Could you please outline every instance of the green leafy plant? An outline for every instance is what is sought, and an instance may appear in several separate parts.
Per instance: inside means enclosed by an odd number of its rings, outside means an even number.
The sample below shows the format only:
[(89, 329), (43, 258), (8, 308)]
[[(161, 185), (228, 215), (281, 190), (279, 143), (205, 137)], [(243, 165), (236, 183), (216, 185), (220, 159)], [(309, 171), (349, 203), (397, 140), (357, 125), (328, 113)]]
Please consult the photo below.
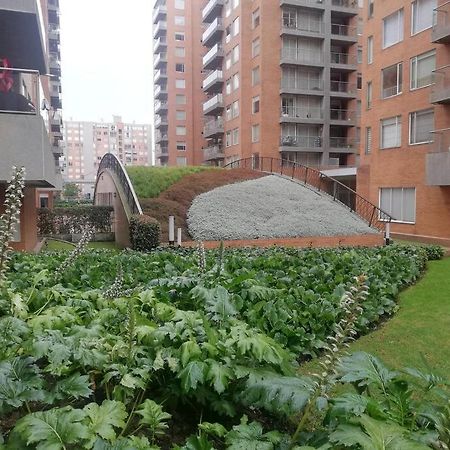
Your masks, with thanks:
[(145, 215), (133, 215), (130, 220), (130, 236), (131, 246), (134, 250), (143, 251), (150, 251), (157, 247), (160, 243), (160, 224), (154, 219)]

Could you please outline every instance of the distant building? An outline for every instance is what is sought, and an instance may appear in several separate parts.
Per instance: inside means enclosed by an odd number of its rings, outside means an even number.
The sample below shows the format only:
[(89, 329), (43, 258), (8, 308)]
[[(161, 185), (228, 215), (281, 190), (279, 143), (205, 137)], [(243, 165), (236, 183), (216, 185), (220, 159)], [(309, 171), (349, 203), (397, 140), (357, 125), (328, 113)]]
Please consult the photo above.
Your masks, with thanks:
[(152, 164), (152, 138), (150, 125), (123, 122), (121, 117), (115, 115), (112, 122), (87, 122), (66, 120), (64, 124), (64, 135), (65, 147), (62, 173), (65, 182), (76, 182), (81, 188), (84, 197), (93, 198), (95, 180), (99, 164), (103, 156), (107, 153), (114, 153), (125, 166), (148, 166)]

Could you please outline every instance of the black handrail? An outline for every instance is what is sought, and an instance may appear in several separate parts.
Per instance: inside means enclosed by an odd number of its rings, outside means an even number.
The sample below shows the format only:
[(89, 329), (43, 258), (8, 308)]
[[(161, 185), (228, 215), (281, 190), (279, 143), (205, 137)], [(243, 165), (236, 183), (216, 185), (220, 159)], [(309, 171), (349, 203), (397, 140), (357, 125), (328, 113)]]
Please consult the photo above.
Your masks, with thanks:
[(105, 154), (100, 162), (97, 176), (96, 191), (98, 181), (102, 172), (107, 169), (113, 172), (116, 176), (125, 195), (125, 199), (132, 214), (142, 214), (142, 209), (129, 177), (121, 161), (112, 153)]
[(292, 179), (296, 179), (313, 188), (319, 192), (323, 192), (329, 195), (336, 201), (341, 203), (357, 215), (371, 227), (385, 233), (387, 239), (389, 239), (389, 234), (387, 225), (394, 219), (387, 213), (375, 205), (352, 189), (336, 179), (331, 177), (316, 169), (291, 161), (283, 159), (268, 157), (248, 157), (231, 162), (224, 166), (226, 168), (243, 168), (278, 174), (290, 177)]

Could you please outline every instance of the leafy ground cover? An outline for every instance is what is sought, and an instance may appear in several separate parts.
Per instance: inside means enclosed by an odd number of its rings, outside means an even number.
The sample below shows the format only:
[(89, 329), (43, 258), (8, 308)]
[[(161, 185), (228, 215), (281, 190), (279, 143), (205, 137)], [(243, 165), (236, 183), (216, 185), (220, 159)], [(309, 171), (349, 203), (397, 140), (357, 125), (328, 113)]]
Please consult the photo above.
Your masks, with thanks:
[[(400, 448), (423, 449), (447, 437), (441, 406), (424, 400), (419, 411), (410, 387), (400, 373), (391, 371), (372, 356), (360, 353), (337, 362), (334, 347), (340, 347), (354, 333), (364, 333), (397, 309), (395, 298), (400, 290), (417, 280), (425, 267), (426, 256), (423, 249), (395, 246), (373, 249), (305, 250), (284, 249), (195, 252), (185, 249), (178, 252), (159, 251), (150, 255), (128, 252), (117, 254), (100, 250), (84, 253), (65, 271), (57, 271), (65, 257), (64, 253), (13, 256), (7, 280), (0, 289), (0, 423), (5, 449), (150, 449), (161, 448), (210, 449), (214, 448), (251, 449), (323, 448)], [(337, 364), (335, 381), (354, 383), (356, 395), (328, 401), (323, 391), (325, 378), (298, 377), (298, 363), (323, 351)], [(303, 433), (303, 424), (313, 403), (325, 411), (324, 428)], [(421, 395), (446, 383), (418, 372), (414, 375), (422, 382)], [(373, 392), (380, 392), (384, 399), (374, 406)], [(397, 447), (385, 446), (384, 436), (397, 443)], [(373, 445), (381, 434), (381, 445)]]
[[(48, 251), (52, 252), (57, 251), (69, 251), (75, 249), (75, 244), (69, 242), (51, 239), (47, 239), (46, 243), (42, 249), (42, 251)], [(88, 248), (95, 249), (101, 249), (118, 250), (117, 246), (116, 246), (115, 242), (91, 242), (88, 244)]]

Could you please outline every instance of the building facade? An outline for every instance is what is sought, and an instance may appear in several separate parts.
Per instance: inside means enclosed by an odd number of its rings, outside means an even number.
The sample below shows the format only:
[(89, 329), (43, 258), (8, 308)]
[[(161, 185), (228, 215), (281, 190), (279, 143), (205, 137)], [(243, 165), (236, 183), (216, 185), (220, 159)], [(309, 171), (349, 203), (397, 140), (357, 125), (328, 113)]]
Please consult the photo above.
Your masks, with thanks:
[(115, 115), (111, 123), (101, 122), (82, 122), (69, 120), (65, 121), (64, 132), (65, 149), (62, 173), (65, 182), (73, 182), (78, 184), (83, 195), (88, 198), (93, 198), (96, 176), (101, 159), (107, 153), (114, 153), (125, 166), (147, 166), (152, 164), (152, 135), (150, 125), (131, 123), (124, 123), (121, 117)]
[[(51, 7), (46, 0), (23, 0), (19, 2), (0, 0), (0, 153), (1, 157), (0, 172), (0, 213), (2, 212), (7, 181), (10, 177), (12, 166), (25, 167), (26, 173), (26, 184), (19, 225), (15, 231), (13, 246), (18, 249), (29, 250), (35, 249), (38, 243), (37, 228), (37, 207), (42, 204), (51, 205), (52, 190), (61, 188), (61, 179), (59, 167), (61, 148), (59, 143), (55, 145), (51, 128), (51, 119), (55, 110), (51, 105), (49, 70), (50, 62), (50, 41)], [(57, 17), (59, 13), (56, 3), (53, 12)]]
[[(334, 166), (354, 164), (358, 152), (357, 113), (358, 53), (357, 15), (359, 10), (357, 2), (352, 0), (283, 0), (279, 1), (261, 0), (246, 1), (240, 0), (157, 0), (154, 11), (155, 91), (156, 105), (155, 112), (159, 113), (164, 99), (164, 113), (156, 116), (157, 139), (165, 139), (157, 149), (160, 163), (214, 164), (222, 165), (240, 158), (264, 156), (287, 159), (312, 166)], [(177, 41), (177, 24), (188, 23), (184, 41)], [(179, 159), (181, 136), (186, 131), (186, 159)], [(183, 114), (179, 111), (181, 101), (186, 105), (191, 122), (182, 123)], [(188, 77), (176, 72), (189, 59)], [(190, 19), (197, 16), (203, 24)], [(197, 105), (198, 99), (202, 102), (200, 112)]]
[(391, 228), (394, 235), (412, 238), (429, 239), (446, 244), (450, 244), (450, 121), (450, 19), (450, 4), (439, 0), (394, 0), (386, 2), (367, 0), (361, 16), (364, 22), (362, 39), (365, 48), (361, 73), (363, 78), (361, 128), (363, 136), (357, 180), (358, 192), (392, 215), (394, 219)]

